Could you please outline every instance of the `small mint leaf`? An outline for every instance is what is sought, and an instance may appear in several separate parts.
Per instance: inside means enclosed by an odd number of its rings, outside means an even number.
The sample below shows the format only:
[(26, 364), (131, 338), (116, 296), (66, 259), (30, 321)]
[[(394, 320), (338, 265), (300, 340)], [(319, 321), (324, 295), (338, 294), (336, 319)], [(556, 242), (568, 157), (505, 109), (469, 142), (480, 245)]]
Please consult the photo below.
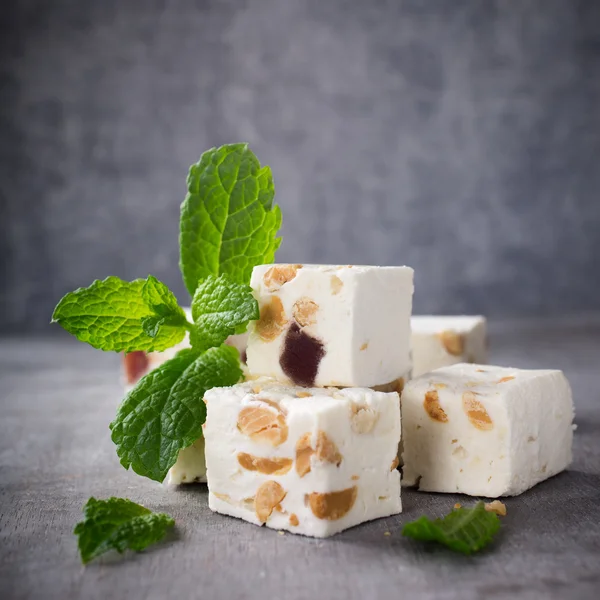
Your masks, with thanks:
[(404, 536), (423, 541), (434, 541), (440, 543), (457, 552), (465, 554), (470, 554), (480, 550), (491, 542), (500, 527), (499, 517), (493, 512), (486, 511), (484, 503), (479, 501), (473, 508), (462, 508), (455, 509), (443, 518), (432, 520), (425, 516), (405, 525), (402, 532)]
[(174, 519), (163, 513), (153, 513), (148, 509), (127, 499), (113, 497), (106, 500), (98, 500), (91, 496), (84, 508), (84, 520), (76, 525), (74, 532), (78, 537), (78, 546), (83, 564), (86, 564), (103, 553), (114, 550), (122, 554), (127, 548), (138, 552), (163, 539), (168, 529), (174, 525)]
[(192, 301), (192, 316), (195, 326), (191, 336), (191, 345), (199, 350), (221, 345), (229, 335), (245, 331), (250, 320), (255, 320), (259, 318), (259, 311), (258, 304), (249, 286), (235, 283), (226, 276), (215, 277), (210, 275), (198, 285)]
[(149, 281), (141, 279), (128, 282), (115, 277), (109, 277), (102, 281), (96, 280), (88, 288), (81, 288), (64, 296), (55, 308), (51, 322), (56, 322), (79, 340), (101, 350), (121, 352), (144, 351), (162, 351), (182, 341), (187, 330), (182, 326), (165, 326), (152, 337), (147, 334), (142, 323), (143, 318), (156, 315), (143, 299), (143, 290)]
[(142, 289), (142, 297), (147, 306), (157, 315), (163, 317), (171, 317), (176, 321), (178, 317), (181, 322), (185, 322), (185, 313), (179, 305), (175, 295), (170, 291), (168, 287), (153, 276), (149, 275)]
[(191, 166), (188, 175), (188, 193), (181, 207), (180, 230), (180, 267), (185, 284), (192, 297), (198, 283), (210, 275), (227, 274), (232, 281), (244, 284), (248, 282), (254, 266), (273, 262), (275, 253), (281, 242), (276, 236), (281, 223), (281, 213), (278, 206), (273, 206), (274, 188), (270, 167), (261, 167), (258, 160), (246, 144), (230, 144), (204, 152), (199, 162)]
[(121, 463), (126, 469), (130, 467), (138, 474), (162, 482), (175, 462), (180, 450), (190, 445), (202, 436), (202, 426), (206, 417), (206, 409), (203, 399), (205, 392), (212, 387), (233, 385), (239, 381), (242, 375), (239, 363), (239, 354), (235, 348), (223, 345), (200, 354), (190, 349), (184, 350), (143, 377), (124, 399), (110, 427)]
[(143, 317), (141, 322), (144, 332), (149, 336), (153, 338), (157, 336), (159, 331), (162, 326), (172, 327), (187, 328), (188, 324), (187, 320), (184, 315), (182, 318), (180, 315), (164, 316), (152, 315), (154, 316)]
[(153, 338), (157, 336), (161, 326), (164, 324), (165, 320), (163, 317), (155, 316), (148, 316), (142, 318), (141, 322), (142, 324), (142, 328), (147, 335)]

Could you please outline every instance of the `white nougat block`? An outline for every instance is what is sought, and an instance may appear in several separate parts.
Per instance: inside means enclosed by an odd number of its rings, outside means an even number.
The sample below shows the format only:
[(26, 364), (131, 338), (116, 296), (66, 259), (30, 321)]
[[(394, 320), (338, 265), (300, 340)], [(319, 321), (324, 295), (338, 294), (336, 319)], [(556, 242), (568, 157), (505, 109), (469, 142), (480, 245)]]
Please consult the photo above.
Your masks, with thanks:
[(339, 390), (285, 386), (269, 380), (257, 380), (226, 388), (213, 388), (206, 393), (207, 415), (204, 431), (210, 508), (217, 512), (240, 518), (255, 524), (316, 537), (326, 537), (363, 522), (401, 512), (400, 476), (397, 470), (397, 449), (400, 436), (400, 410), (398, 394), (356, 388)]
[(249, 372), (254, 375), (272, 377), (281, 381), (305, 386), (368, 387), (389, 383), (410, 370), (410, 319), (413, 290), (413, 270), (407, 267), (333, 266), (279, 264), (254, 267), (251, 284), (260, 306), (260, 319), (250, 326), (247, 354)]
[(168, 484), (176, 485), (200, 482), (206, 482), (206, 469), (205, 460), (204, 439), (200, 438), (189, 447), (180, 450), (176, 463), (171, 468), (168, 473), (167, 480)]
[(413, 377), (417, 377), (432, 370), (464, 362), (483, 364), (487, 362), (486, 318), (482, 316), (429, 316), (419, 315), (411, 317), (411, 343), (413, 367), (412, 373)]
[(403, 485), (418, 486), (421, 491), (459, 493), (477, 496), (494, 497), (518, 495), (538, 483), (564, 470), (572, 460), (573, 417), (574, 413), (570, 386), (562, 372), (557, 370), (526, 370), (474, 364), (458, 364), (431, 372), (410, 381), (405, 387), (402, 395), (403, 455)]

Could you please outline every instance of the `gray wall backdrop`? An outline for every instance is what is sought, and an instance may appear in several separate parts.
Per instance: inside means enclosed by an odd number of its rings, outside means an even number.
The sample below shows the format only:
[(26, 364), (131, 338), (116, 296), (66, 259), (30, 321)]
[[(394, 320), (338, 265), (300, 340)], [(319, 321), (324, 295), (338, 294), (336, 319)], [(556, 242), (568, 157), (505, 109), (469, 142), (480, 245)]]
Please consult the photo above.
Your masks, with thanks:
[(421, 312), (482, 312), (492, 315), (563, 314), (600, 310), (600, 165), (600, 2), (593, 0), (369, 0), (92, 0), (2, 1), (0, 18), (0, 331), (47, 330), (52, 307), (63, 293), (112, 273), (128, 279), (155, 273), (186, 299), (177, 266), (178, 207), (184, 195), (186, 170), (206, 148), (231, 141), (249, 141), (262, 162), (272, 166), (284, 221), (280, 261), (345, 263), (408, 264), (416, 269), (415, 309)]

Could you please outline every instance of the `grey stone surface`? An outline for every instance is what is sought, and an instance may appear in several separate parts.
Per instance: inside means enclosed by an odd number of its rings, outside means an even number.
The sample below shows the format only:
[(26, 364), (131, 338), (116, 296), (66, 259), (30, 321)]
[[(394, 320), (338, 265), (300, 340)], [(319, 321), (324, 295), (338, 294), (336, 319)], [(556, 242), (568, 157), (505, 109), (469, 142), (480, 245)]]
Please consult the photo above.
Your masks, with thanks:
[(272, 165), (284, 218), (281, 260), (345, 263), (410, 264), (417, 270), (416, 310), (420, 312), (481, 312), (497, 315), (574, 313), (599, 308), (600, 190), (600, 2), (593, 0), (407, 0), (394, 2), (379, 0), (167, 0), (4, 0), (0, 18), (0, 331), (44, 330), (55, 301), (65, 292), (110, 274), (131, 278), (154, 273), (185, 296), (177, 270), (177, 221), (187, 168), (205, 148), (231, 141), (248, 140), (263, 162)]
[[(108, 430), (121, 394), (118, 357), (92, 350), (69, 339), (5, 338), (0, 343), (0, 599), (126, 598), (130, 600), (198, 597), (210, 600), (263, 600), (267, 598), (293, 600), (340, 598), (345, 600), (414, 598), (457, 599), (596, 599), (600, 579), (600, 327), (600, 317), (592, 322), (508, 322), (492, 324), (492, 361), (505, 365), (564, 369), (572, 385), (577, 410), (573, 465), (569, 470), (518, 497), (505, 500), (509, 511), (496, 542), (486, 551), (467, 559), (440, 548), (425, 547), (400, 536), (402, 524), (424, 513), (441, 516), (457, 502), (469, 503), (469, 497), (403, 491), (404, 514), (356, 527), (325, 541), (288, 534), (284, 535), (208, 511), (205, 485), (170, 489), (127, 472), (119, 464)], [(91, 494), (97, 497), (124, 496), (175, 516), (176, 532), (169, 541), (139, 555), (111, 556), (81, 568), (72, 529), (81, 516), (81, 507)]]

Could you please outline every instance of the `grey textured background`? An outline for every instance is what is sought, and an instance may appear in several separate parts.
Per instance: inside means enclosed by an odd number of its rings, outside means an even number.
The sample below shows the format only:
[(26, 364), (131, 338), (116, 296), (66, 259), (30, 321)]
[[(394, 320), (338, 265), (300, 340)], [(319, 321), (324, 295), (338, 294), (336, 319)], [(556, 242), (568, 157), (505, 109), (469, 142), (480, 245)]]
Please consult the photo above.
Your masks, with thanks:
[(185, 296), (177, 268), (177, 220), (187, 167), (208, 147), (231, 141), (249, 141), (263, 163), (272, 165), (284, 220), (281, 260), (308, 262), (410, 264), (416, 268), (415, 309), (421, 312), (482, 312), (493, 315), (577, 313), (599, 309), (600, 191), (600, 2), (589, 0), (456, 0), (452, 1), (270, 0), (241, 1), (3, 0), (0, 20), (0, 331), (45, 330), (53, 305), (63, 293), (111, 273), (128, 279), (153, 273)]

